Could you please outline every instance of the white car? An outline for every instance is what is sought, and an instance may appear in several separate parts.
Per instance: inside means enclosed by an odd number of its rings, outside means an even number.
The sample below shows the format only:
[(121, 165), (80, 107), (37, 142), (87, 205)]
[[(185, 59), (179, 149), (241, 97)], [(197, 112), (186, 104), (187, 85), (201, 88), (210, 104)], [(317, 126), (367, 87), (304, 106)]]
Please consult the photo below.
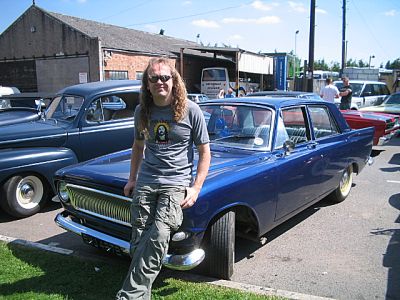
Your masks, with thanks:
[(206, 95), (202, 94), (194, 93), (190, 93), (187, 95), (189, 100), (191, 100), (196, 103), (204, 102), (205, 101), (209, 100), (209, 99)]
[[(390, 92), (386, 84), (387, 83), (376, 81), (354, 80), (349, 80), (349, 83), (352, 88), (352, 96), (351, 109), (357, 109), (361, 107), (367, 106), (371, 106), (381, 102), (386, 96), (390, 95)], [(343, 87), (343, 81), (335, 81), (334, 84), (339, 90)], [(339, 99), (335, 99), (335, 102), (338, 106), (340, 103), (340, 97)]]
[(0, 84), (0, 96), (6, 95), (10, 95), (13, 94), (20, 93), (20, 90), (18, 88), (14, 87), (10, 87), (2, 86)]

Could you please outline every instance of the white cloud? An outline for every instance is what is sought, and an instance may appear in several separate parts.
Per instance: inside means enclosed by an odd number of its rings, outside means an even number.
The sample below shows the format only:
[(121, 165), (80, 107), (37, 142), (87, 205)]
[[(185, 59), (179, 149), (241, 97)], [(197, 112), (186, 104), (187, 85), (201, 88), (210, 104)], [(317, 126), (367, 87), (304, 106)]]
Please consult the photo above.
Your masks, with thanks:
[(236, 35), (233, 35), (228, 38), (229, 40), (233, 40), (237, 41), (238, 40), (242, 40), (243, 38), (244, 37), (238, 34), (234, 34)]
[(200, 19), (198, 20), (196, 20), (192, 21), (192, 24), (199, 27), (208, 28), (218, 28), (220, 27), (218, 23), (214, 21), (210, 20)]
[(393, 9), (389, 11), (386, 11), (384, 14), (387, 16), (392, 16), (390, 17), (395, 16), (397, 15), (397, 11)]
[(273, 24), (280, 23), (280, 18), (276, 16), (264, 16), (266, 17), (256, 18), (258, 19), (252, 18), (224, 18), (222, 21), (223, 23), (228, 24), (236, 23), (245, 24)]
[(327, 11), (323, 9), (319, 8), (316, 8), (315, 11), (317, 13), (323, 14), (327, 14)]
[(305, 7), (303, 3), (290, 1), (288, 3), (291, 8), (296, 11), (302, 13), (308, 12), (308, 11)]
[(154, 33), (158, 31), (158, 28), (154, 25), (145, 25), (144, 27), (146, 28), (148, 32), (152, 32)]
[(255, 1), (253, 1), (250, 5), (254, 8), (258, 10), (268, 11), (273, 9), (274, 6), (278, 6), (279, 5), (275, 3), (269, 4), (265, 4), (264, 2), (257, 0)]
[(192, 1), (183, 1), (182, 4), (183, 6), (187, 6), (192, 4)]

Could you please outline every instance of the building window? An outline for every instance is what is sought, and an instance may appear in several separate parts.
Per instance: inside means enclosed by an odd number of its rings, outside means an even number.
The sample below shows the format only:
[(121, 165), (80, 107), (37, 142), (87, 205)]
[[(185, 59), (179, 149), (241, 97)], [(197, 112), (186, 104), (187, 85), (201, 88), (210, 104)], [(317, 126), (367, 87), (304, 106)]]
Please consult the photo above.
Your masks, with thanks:
[(105, 80), (121, 80), (128, 79), (128, 71), (115, 71), (108, 70), (104, 71), (104, 76)]
[(136, 78), (134, 79), (138, 80), (142, 80), (143, 76), (143, 71), (136, 71)]

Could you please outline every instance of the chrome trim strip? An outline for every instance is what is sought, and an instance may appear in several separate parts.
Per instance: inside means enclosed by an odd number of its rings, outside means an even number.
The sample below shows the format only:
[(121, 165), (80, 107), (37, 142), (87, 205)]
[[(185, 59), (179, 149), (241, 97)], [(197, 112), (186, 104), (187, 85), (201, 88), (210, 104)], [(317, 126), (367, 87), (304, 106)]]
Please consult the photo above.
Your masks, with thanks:
[[(70, 218), (62, 216), (62, 213), (58, 213), (55, 219), (56, 224), (62, 228), (66, 230), (81, 236), (85, 234), (89, 236), (106, 242), (117, 246), (121, 248), (124, 253), (129, 255), (130, 243), (126, 241), (116, 238), (92, 229), (86, 227), (71, 220)], [(183, 271), (192, 269), (199, 265), (203, 261), (205, 257), (205, 252), (202, 248), (198, 248), (188, 253), (180, 255), (168, 254), (163, 258), (162, 263), (165, 267), (176, 270), (180, 270)]]
[(38, 140), (49, 139), (57, 138), (67, 136), (67, 134), (65, 133), (61, 133), (63, 134), (52, 135), (37, 137), (26, 138), (22, 139), (18, 139), (2, 141), (1, 140), (0, 145), (4, 144), (20, 142), (26, 142)]
[(66, 183), (66, 187), (70, 187), (74, 188), (88, 191), (96, 193), (101, 194), (115, 198), (117, 198), (124, 201), (132, 202), (132, 199), (128, 197), (115, 194), (91, 188), (83, 186), (72, 184), (68, 183), (67, 185)]

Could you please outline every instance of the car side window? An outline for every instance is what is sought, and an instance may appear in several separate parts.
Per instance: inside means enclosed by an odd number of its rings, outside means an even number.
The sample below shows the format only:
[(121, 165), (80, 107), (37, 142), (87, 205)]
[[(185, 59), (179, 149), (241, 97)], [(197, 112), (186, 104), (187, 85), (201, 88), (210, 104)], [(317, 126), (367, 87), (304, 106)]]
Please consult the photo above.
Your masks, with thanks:
[[(282, 110), (282, 118), (284, 127), (287, 135), (290, 140), (296, 144), (305, 143), (311, 139), (309, 130), (308, 129), (306, 114), (304, 107), (293, 107), (295, 108), (286, 109)], [(280, 146), (277, 139), (277, 146)], [(279, 134), (279, 127), (278, 132)]]
[(366, 84), (364, 90), (362, 94), (364, 95), (362, 96), (368, 96), (373, 95), (373, 85), (371, 84)]
[(335, 122), (331, 116), (327, 107), (323, 106), (309, 106), (309, 110), (311, 121), (314, 133), (315, 139), (318, 139), (333, 135), (340, 133), (339, 132), (338, 128)]
[(99, 123), (117, 120), (133, 118), (136, 106), (139, 102), (139, 92), (135, 93), (131, 92), (133, 93), (128, 93), (102, 96), (97, 99), (93, 101), (88, 110), (86, 116), (86, 121), (89, 123)]
[(387, 86), (383, 84), (381, 85), (379, 85), (379, 95), (390, 95), (390, 92)]

